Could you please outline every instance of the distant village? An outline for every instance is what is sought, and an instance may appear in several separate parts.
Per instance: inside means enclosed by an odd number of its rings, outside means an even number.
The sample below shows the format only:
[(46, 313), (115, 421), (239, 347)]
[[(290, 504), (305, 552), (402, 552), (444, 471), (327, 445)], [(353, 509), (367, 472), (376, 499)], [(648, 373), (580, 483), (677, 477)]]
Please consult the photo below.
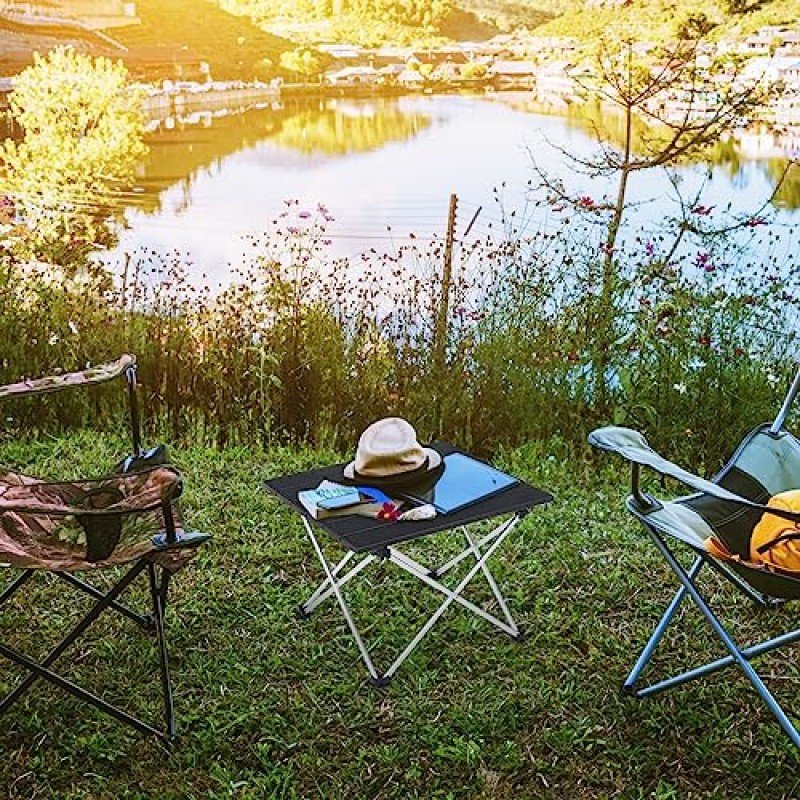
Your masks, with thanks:
[[(315, 92), (334, 95), (403, 92), (438, 92), (470, 88), (530, 90), (539, 100), (562, 106), (581, 101), (595, 78), (590, 61), (584, 58), (577, 38), (537, 36), (524, 32), (497, 36), (485, 42), (469, 42), (433, 49), (388, 47), (369, 49), (352, 44), (316, 44), (326, 66), (317, 76), (286, 73), (269, 81), (216, 81), (209, 64), (183, 46), (116, 48), (118, 57), (123, 57), (136, 84), (144, 91), (146, 111), (153, 117), (176, 111), (223, 105), (232, 100), (262, 100), (277, 96)], [(719, 55), (738, 55), (742, 63), (733, 80), (747, 82), (762, 80), (783, 86), (782, 96), (761, 120), (781, 125), (800, 125), (800, 23), (794, 27), (763, 27), (750, 37), (701, 44), (699, 66), (710, 65)], [(55, 36), (60, 32), (92, 40), (111, 53), (115, 52), (114, 28), (139, 24), (135, 3), (121, 0), (91, 0), (20, 2), (0, 1), (0, 19), (16, 29), (15, 41), (24, 42), (24, 32), (39, 30)], [(16, 57), (19, 71), (31, 54), (0, 44), (0, 100), (13, 89)], [(687, 114), (685, 93), (677, 86), (668, 97), (657, 98), (661, 111)], [(720, 99), (712, 93), (703, 99), (692, 95), (690, 114), (701, 116)], [(656, 45), (642, 42), (635, 47), (645, 57)]]

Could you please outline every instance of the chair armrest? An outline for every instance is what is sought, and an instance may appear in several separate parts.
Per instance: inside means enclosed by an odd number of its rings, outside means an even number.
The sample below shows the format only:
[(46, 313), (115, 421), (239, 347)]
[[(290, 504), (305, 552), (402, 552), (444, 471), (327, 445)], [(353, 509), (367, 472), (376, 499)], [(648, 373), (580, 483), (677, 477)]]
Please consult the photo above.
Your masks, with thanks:
[(135, 356), (128, 354), (124, 354), (117, 360), (99, 365), (80, 371), (32, 379), (27, 379), (16, 383), (0, 386), (0, 400), (8, 397), (32, 395), (50, 393), (72, 388), (106, 382), (124, 374), (130, 367), (134, 367), (136, 363)]
[(74, 515), (84, 517), (135, 514), (163, 508), (180, 495), (182, 488), (181, 475), (174, 467), (159, 466), (148, 470), (119, 475), (97, 480), (83, 480), (52, 482), (38, 482), (0, 487), (0, 513), (11, 512), (57, 516)]
[[(663, 457), (652, 448), (641, 433), (628, 428), (612, 426), (597, 429), (589, 434), (588, 441), (591, 445), (599, 449), (616, 453), (635, 465), (647, 466), (660, 474), (674, 479), (694, 490), (727, 501), (766, 512), (796, 522), (800, 522), (800, 513), (776, 508), (752, 501), (737, 494), (716, 483), (692, 473)], [(634, 470), (634, 494), (642, 497), (638, 492), (638, 475)]]

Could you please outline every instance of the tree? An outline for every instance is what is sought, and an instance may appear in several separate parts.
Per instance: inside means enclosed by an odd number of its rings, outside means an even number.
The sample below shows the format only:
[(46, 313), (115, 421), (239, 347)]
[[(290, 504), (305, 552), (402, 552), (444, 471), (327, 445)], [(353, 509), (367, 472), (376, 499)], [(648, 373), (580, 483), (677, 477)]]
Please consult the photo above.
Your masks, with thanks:
[[(734, 128), (767, 103), (780, 88), (757, 78), (745, 78), (732, 60), (702, 58), (701, 40), (681, 40), (644, 58), (637, 54), (634, 42), (602, 42), (595, 55), (594, 80), (581, 88), (595, 95), (603, 105), (603, 126), (610, 120), (620, 125), (614, 136), (598, 123), (593, 131), (600, 147), (598, 154), (580, 157), (561, 149), (576, 171), (594, 178), (611, 179), (615, 185), (610, 198), (599, 201), (588, 196), (572, 197), (542, 170), (537, 171), (559, 204), (566, 204), (580, 214), (591, 216), (600, 228), (599, 252), (587, 280), (596, 290), (584, 307), (585, 325), (595, 332), (596, 342), (590, 365), (599, 410), (606, 410), (613, 377), (609, 372), (613, 343), (625, 340), (624, 276), (619, 266), (618, 242), (631, 203), (629, 196), (631, 183), (636, 176), (653, 169), (667, 170), (704, 154)], [(751, 213), (714, 231), (698, 222), (706, 217), (695, 212), (701, 206), (698, 197), (683, 199), (677, 181), (673, 182), (680, 214), (670, 241), (663, 246), (662, 269), (669, 268), (686, 236), (721, 237), (739, 226), (748, 226), (754, 218)]]
[(93, 58), (62, 47), (42, 56), (36, 53), (34, 64), (19, 75), (10, 100), (11, 110), (23, 133), (22, 141), (7, 140), (0, 145), (0, 163), (4, 172), (4, 184), (26, 224), (24, 240), (18, 243), (25, 254), (64, 264), (82, 260), (93, 246), (110, 244), (120, 207), (115, 202), (120, 188), (133, 177), (135, 167), (147, 151), (142, 139), (143, 123), (138, 96), (128, 90), (126, 68), (105, 58)]
[(280, 64), (283, 69), (294, 72), (306, 77), (318, 76), (321, 72), (323, 68), (323, 63), (319, 53), (314, 50), (302, 47), (291, 51), (287, 51), (281, 54), (280, 60)]

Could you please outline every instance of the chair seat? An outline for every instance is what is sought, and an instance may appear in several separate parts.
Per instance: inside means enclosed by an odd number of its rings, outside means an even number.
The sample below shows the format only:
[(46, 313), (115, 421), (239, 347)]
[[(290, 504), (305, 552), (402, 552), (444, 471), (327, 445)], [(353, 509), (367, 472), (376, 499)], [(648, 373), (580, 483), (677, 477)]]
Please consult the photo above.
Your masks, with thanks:
[[(179, 570), (195, 555), (195, 549), (184, 545), (197, 543), (196, 537), (185, 533), (177, 509), (173, 509), (178, 545), (168, 549), (161, 544), (158, 535), (166, 530), (161, 506), (176, 481), (176, 471), (165, 466), (152, 469), (96, 480), (50, 482), (17, 472), (7, 471), (0, 473), (0, 562), (20, 568), (59, 571), (95, 570), (105, 567), (134, 562), (146, 556), (171, 571)], [(87, 518), (101, 523), (106, 522), (118, 524), (119, 530), (114, 532), (116, 543), (105, 558), (87, 559)], [(113, 489), (116, 502), (97, 508), (82, 508), (95, 497)]]

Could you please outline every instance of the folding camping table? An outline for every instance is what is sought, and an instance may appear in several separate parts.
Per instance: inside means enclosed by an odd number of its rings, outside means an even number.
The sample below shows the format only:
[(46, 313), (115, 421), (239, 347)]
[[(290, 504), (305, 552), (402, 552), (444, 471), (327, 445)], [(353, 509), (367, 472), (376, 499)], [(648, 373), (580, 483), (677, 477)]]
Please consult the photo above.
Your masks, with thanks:
[[(314, 488), (323, 480), (341, 481), (343, 463), (297, 474), (271, 479), (264, 486), (301, 515), (302, 522), (324, 571), (325, 579), (298, 609), (301, 616), (307, 616), (333, 595), (338, 603), (374, 685), (383, 686), (388, 684), (398, 669), (448, 608), (455, 603), (479, 616), (516, 640), (522, 635), (488, 566), (488, 562), (525, 515), (534, 507), (552, 501), (552, 495), (521, 481), (503, 491), (448, 514), (440, 514), (429, 520), (393, 522), (352, 515), (314, 519), (307, 514), (297, 498), (298, 491)], [(444, 596), (443, 600), (384, 673), (378, 670), (358, 629), (342, 592), (342, 587), (373, 563), (380, 560), (390, 562)], [(401, 551), (398, 544), (460, 528), (465, 538), (466, 546), (459, 554), (433, 569), (424, 566)], [(462, 596), (465, 589), (479, 573), (484, 576), (502, 614), (503, 620)], [(318, 529), (325, 531), (347, 551), (338, 563), (332, 564), (325, 556), (317, 534)], [(439, 579), (470, 556), (474, 561), (453, 589)], [(492, 530), (480, 536), (469, 529), (472, 524), (487, 520), (497, 521)], [(433, 447), (444, 456), (462, 451), (450, 445), (437, 442)]]

